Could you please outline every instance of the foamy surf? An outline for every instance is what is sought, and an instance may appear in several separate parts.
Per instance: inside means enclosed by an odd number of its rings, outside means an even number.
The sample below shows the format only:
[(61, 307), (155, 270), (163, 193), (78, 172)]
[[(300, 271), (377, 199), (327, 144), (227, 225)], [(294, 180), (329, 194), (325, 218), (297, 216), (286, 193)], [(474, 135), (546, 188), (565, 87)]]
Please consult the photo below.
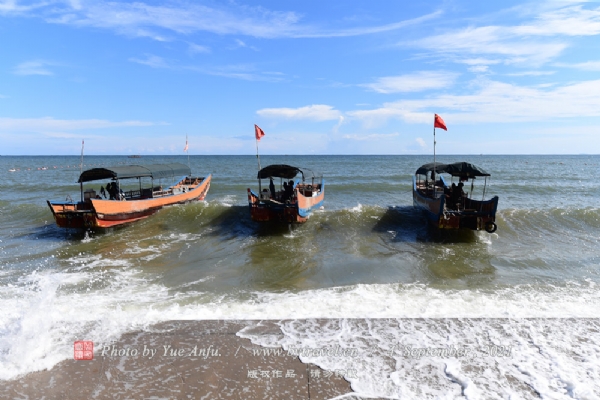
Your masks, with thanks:
[[(251, 340), (255, 344), (267, 347), (281, 347), (285, 353), (299, 356), (302, 361), (342, 375), (349, 381), (356, 395), (371, 398), (402, 399), (410, 398), (469, 399), (542, 398), (562, 399), (577, 398), (593, 399), (598, 397), (600, 387), (597, 383), (600, 320), (594, 319), (425, 319), (352, 319), (279, 321), (281, 335), (264, 335), (253, 333), (253, 327), (241, 330), (237, 335)], [(335, 399), (348, 397), (344, 395)]]
[[(584, 318), (595, 318), (600, 307), (600, 295), (594, 282), (568, 284), (562, 287), (535, 287), (531, 285), (483, 290), (442, 290), (419, 284), (364, 284), (340, 287), (277, 293), (241, 290), (236, 293), (220, 294), (198, 290), (198, 285), (212, 282), (214, 276), (181, 285), (180, 290), (169, 288), (154, 279), (149, 279), (142, 271), (130, 268), (115, 268), (100, 270), (74, 265), (71, 272), (34, 271), (1, 290), (0, 361), (0, 379), (9, 379), (21, 374), (51, 367), (61, 361), (72, 357), (72, 346), (74, 341), (83, 339), (104, 342), (115, 339), (127, 332), (142, 329), (158, 322), (173, 320), (246, 319), (397, 318), (458, 319), (469, 320), (496, 318), (522, 319), (527, 318), (580, 318), (572, 323), (587, 326)], [(556, 346), (570, 346), (561, 337), (553, 336), (546, 340)], [(413, 334), (420, 335), (426, 332), (416, 325)], [(99, 263), (94, 259), (86, 259), (89, 264)], [(488, 329), (484, 326), (476, 329), (481, 333)], [(319, 336), (311, 338), (319, 343)]]

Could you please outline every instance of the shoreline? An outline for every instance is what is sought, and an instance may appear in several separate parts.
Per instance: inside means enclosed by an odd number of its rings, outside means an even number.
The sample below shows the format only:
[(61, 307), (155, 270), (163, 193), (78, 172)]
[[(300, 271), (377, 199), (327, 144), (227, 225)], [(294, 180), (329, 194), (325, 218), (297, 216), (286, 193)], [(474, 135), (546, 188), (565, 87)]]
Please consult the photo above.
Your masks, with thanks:
[(600, 318), (310, 318), (306, 319), (232, 320), (175, 320), (162, 322), (124, 334), (119, 339), (105, 343), (94, 343), (93, 359), (84, 360), (86, 353), (70, 346), (68, 358), (47, 370), (32, 372), (12, 380), (1, 381), (0, 398), (37, 399), (41, 398), (80, 399), (195, 399), (324, 399), (457, 398), (538, 398), (599, 398), (600, 387), (594, 378), (600, 349)]
[(324, 400), (337, 397), (354, 398), (350, 384), (341, 375), (331, 371), (326, 371), (313, 364), (303, 364), (297, 356), (282, 352), (273, 352), (274, 348), (261, 347), (236, 334), (243, 329), (251, 328), (256, 335), (281, 335), (280, 329), (274, 322), (253, 320), (205, 320), (201, 321), (172, 321), (155, 324), (145, 330), (126, 333), (113, 343), (94, 343), (93, 359), (74, 359), (76, 354), (47, 370), (33, 372), (9, 381), (3, 381), (0, 390), (0, 398), (112, 399), (116, 398), (139, 399), (237, 398), (242, 399), (267, 398)]

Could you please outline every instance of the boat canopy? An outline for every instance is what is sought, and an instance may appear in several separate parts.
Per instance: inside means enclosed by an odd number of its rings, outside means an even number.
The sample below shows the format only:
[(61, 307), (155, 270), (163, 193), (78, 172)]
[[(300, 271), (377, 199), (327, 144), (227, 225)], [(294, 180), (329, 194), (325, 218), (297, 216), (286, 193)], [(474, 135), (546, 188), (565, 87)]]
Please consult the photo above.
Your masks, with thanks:
[[(279, 164), (277, 165), (270, 165), (266, 167), (261, 169), (258, 173), (257, 179), (264, 179), (273, 177), (277, 178), (290, 179), (294, 178), (299, 172), (304, 176), (304, 171), (299, 168), (287, 165)], [(313, 175), (311, 171), (312, 176)]]
[(468, 177), (486, 176), (490, 176), (490, 174), (478, 167), (470, 163), (464, 162), (459, 162), (448, 164), (439, 163), (434, 163), (429, 163), (422, 166), (416, 171), (416, 174), (425, 175), (429, 172), (434, 171), (434, 164), (436, 173), (447, 173), (453, 176)]
[(84, 171), (79, 178), (78, 183), (106, 179), (119, 179), (136, 178), (149, 177), (153, 179), (162, 178), (170, 178), (176, 176), (192, 175), (189, 167), (180, 163), (171, 163), (169, 164), (135, 165), (108, 167), (110, 168), (96, 168)]

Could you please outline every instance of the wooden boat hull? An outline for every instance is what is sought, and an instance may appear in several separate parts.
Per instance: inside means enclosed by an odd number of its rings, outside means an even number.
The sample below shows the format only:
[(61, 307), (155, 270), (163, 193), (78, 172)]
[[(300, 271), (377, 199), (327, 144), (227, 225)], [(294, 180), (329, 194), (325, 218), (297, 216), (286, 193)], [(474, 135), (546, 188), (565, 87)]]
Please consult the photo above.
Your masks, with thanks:
[(83, 202), (47, 202), (52, 212), (57, 225), (62, 228), (87, 229), (109, 228), (134, 222), (148, 217), (165, 206), (203, 200), (209, 190), (211, 181), (211, 175), (205, 178), (187, 178), (170, 188), (173, 194), (152, 198), (138, 199), (127, 201), (96, 199), (88, 199)]
[(428, 219), (432, 226), (442, 229), (458, 229), (485, 230), (491, 233), (496, 230), (495, 218), (498, 202), (498, 195), (488, 200), (480, 201), (467, 198), (463, 200), (462, 210), (450, 210), (446, 208), (446, 198), (442, 195), (434, 199), (429, 197), (423, 196), (417, 189), (416, 182), (413, 178), (413, 206), (424, 211)]
[(314, 196), (310, 185), (299, 184), (294, 191), (293, 201), (284, 203), (271, 200), (260, 200), (258, 196), (250, 189), (248, 189), (248, 197), (251, 219), (258, 222), (274, 222), (297, 223), (303, 223), (307, 221), (312, 211), (322, 206), (324, 199), (324, 184), (319, 185), (320, 189)]

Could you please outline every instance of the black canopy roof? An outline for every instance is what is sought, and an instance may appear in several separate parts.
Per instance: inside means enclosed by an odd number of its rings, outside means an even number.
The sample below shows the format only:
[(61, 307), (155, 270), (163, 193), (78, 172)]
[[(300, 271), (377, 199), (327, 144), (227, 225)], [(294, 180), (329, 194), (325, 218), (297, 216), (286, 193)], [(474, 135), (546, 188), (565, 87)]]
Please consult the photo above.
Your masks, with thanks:
[[(478, 167), (470, 163), (464, 162), (459, 162), (448, 164), (439, 163), (435, 162), (435, 169), (436, 173), (447, 173), (453, 176), (469, 177), (486, 176), (490, 176), (490, 174)], [(420, 167), (416, 172), (416, 174), (426, 175), (429, 172), (434, 170), (434, 163), (429, 163)]]
[(106, 179), (122, 179), (148, 177), (155, 179), (160, 178), (168, 178), (178, 176), (190, 175), (191, 171), (189, 167), (180, 163), (171, 163), (169, 164), (137, 165), (119, 166), (104, 168), (96, 168), (84, 171), (79, 178), (78, 183)]
[(292, 179), (299, 173), (304, 173), (299, 168), (287, 165), (277, 164), (279, 165), (270, 165), (260, 170), (257, 177), (259, 179), (263, 179), (273, 177), (288, 179)]

